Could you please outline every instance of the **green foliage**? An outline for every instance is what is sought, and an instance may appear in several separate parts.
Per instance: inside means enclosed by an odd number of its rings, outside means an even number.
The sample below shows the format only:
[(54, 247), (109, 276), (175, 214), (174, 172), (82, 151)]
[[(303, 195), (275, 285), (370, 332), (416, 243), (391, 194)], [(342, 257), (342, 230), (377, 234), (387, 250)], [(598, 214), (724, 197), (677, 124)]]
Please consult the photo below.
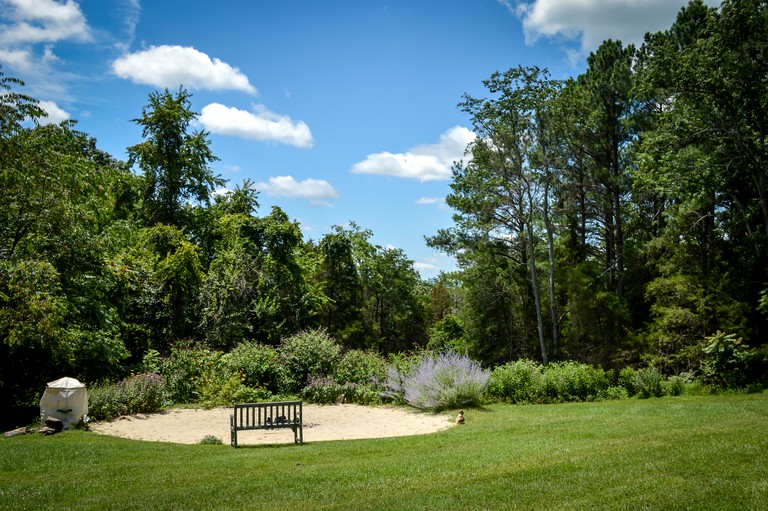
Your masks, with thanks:
[(198, 444), (203, 445), (222, 445), (223, 443), (221, 439), (213, 435), (206, 435), (205, 437), (198, 442)]
[(661, 397), (663, 394), (663, 388), (662, 386), (663, 378), (659, 370), (654, 367), (648, 367), (637, 370), (634, 374), (632, 381), (634, 392), (639, 398), (647, 399), (653, 397)]
[(341, 356), (341, 346), (324, 330), (305, 330), (283, 340), (279, 347), (279, 355), (285, 371), (285, 391), (297, 393), (307, 385), (309, 376), (328, 376), (334, 373)]
[(465, 332), (456, 316), (451, 314), (444, 317), (431, 328), (429, 334), (430, 339), (427, 345), (427, 349), (435, 351), (448, 351), (463, 352), (468, 351), (470, 345)]
[(709, 383), (722, 386), (726, 388), (731, 388), (744, 385), (748, 363), (755, 356), (747, 345), (742, 344), (742, 338), (737, 338), (735, 334), (727, 334), (718, 330), (714, 335), (705, 338), (702, 350), (705, 356), (701, 368), (705, 380)]
[(143, 205), (146, 224), (150, 226), (160, 223), (176, 226), (185, 225), (184, 206), (189, 200), (207, 204), (216, 185), (224, 185), (223, 179), (214, 176), (208, 165), (217, 159), (212, 153), (206, 131), (188, 133), (190, 126), (197, 116), (191, 109), (190, 93), (181, 88), (174, 96), (167, 88), (162, 92), (154, 92), (149, 95), (149, 102), (142, 110), (142, 117), (132, 120), (142, 127), (143, 142), (128, 148), (130, 166), (136, 164), (143, 173), (144, 180)]
[(352, 383), (357, 384), (369, 384), (373, 382), (383, 382), (387, 374), (387, 362), (377, 353), (372, 351), (356, 350), (349, 350), (343, 354), (337, 365), (333, 375), (335, 381), (340, 384)]
[(520, 360), (494, 368), (489, 383), (489, 396), (495, 399), (515, 403), (543, 403), (581, 401), (591, 401), (608, 396), (610, 385), (608, 376), (603, 369), (575, 362), (566, 362), (552, 363), (544, 366), (529, 360)]
[(554, 402), (587, 401), (593, 401), (603, 394), (609, 388), (609, 380), (603, 368), (596, 368), (588, 365), (575, 362), (558, 362), (548, 364), (544, 370), (544, 385), (548, 399)]
[(621, 369), (618, 375), (617, 384), (625, 390), (629, 396), (633, 396), (635, 393), (635, 389), (634, 382), (637, 372), (634, 368), (630, 367), (626, 367)]
[(525, 358), (494, 368), (489, 379), (488, 393), (491, 398), (518, 404), (527, 403), (540, 403), (543, 399), (541, 393), (543, 389), (540, 382), (543, 376), (543, 367), (539, 364)]
[(215, 402), (223, 387), (229, 379), (230, 375), (225, 369), (221, 352), (195, 346), (188, 342), (179, 342), (172, 347), (170, 355), (162, 361), (161, 370), (166, 379), (170, 400), (175, 403), (202, 403), (206, 401), (211, 401)]
[(254, 389), (263, 388), (275, 394), (279, 393), (284, 377), (284, 370), (280, 356), (276, 348), (269, 346), (251, 342), (243, 342), (236, 346), (231, 352), (224, 356), (225, 369), (230, 373), (240, 375), (243, 384)]
[(168, 396), (165, 377), (155, 373), (142, 373), (133, 375), (115, 384), (93, 386), (88, 389), (89, 403), (89, 417), (93, 420), (111, 420), (122, 415), (131, 415), (141, 413), (150, 413), (159, 411), (168, 404)]

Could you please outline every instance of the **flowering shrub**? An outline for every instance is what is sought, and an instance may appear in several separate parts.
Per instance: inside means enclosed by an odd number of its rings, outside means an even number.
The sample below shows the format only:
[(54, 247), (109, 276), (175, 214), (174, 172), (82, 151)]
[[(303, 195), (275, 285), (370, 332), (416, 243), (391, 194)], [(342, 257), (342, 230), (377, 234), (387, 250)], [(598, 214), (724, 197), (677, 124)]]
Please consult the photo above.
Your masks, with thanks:
[(374, 383), (366, 384), (360, 384), (352, 382), (341, 384), (337, 383), (334, 379), (320, 376), (321, 377), (310, 377), (307, 385), (301, 392), (301, 397), (310, 402), (320, 404), (331, 404), (339, 402), (341, 398), (346, 403), (353, 403), (365, 405), (370, 405), (381, 404), (382, 400), (380, 395), (382, 387)]
[(476, 405), (480, 403), (487, 386), (490, 372), (482, 369), (480, 365), (466, 356), (449, 352), (443, 354), (426, 356), (406, 374), (395, 369), (391, 371), (386, 385), (390, 394), (398, 396), (407, 403), (417, 408), (437, 411), (445, 409)]
[(166, 381), (161, 375), (154, 373), (139, 373), (112, 385), (105, 385), (92, 387), (89, 392), (89, 416), (95, 420), (110, 420), (122, 415), (127, 415), (139, 413), (149, 413), (158, 411), (168, 404), (167, 400)]

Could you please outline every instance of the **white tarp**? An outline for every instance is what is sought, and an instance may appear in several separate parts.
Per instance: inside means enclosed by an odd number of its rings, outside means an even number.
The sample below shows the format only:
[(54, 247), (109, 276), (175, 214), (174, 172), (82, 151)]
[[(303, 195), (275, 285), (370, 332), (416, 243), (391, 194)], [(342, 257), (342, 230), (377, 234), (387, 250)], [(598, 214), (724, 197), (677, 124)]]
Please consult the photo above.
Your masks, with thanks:
[(80, 419), (87, 415), (88, 409), (88, 404), (87, 391), (85, 385), (73, 378), (65, 377), (49, 383), (40, 402), (40, 414), (43, 421), (50, 416), (57, 418), (62, 421), (65, 428), (78, 423)]

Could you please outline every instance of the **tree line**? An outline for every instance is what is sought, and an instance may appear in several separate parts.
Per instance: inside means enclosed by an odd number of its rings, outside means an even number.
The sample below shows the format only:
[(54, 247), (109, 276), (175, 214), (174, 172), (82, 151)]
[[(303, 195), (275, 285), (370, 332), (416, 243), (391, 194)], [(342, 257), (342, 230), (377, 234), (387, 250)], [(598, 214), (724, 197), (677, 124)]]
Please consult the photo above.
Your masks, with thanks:
[(209, 167), (216, 159), (206, 132), (193, 130), (190, 95), (184, 88), (154, 92), (135, 122), (142, 127), (142, 141), (128, 148), (128, 162), (122, 162), (97, 148), (95, 139), (77, 130), (74, 121), (45, 125), (38, 122), (45, 116), (36, 99), (23, 94), (21, 80), (0, 73), (0, 392), (4, 410), (34, 405), (45, 383), (66, 373), (90, 382), (118, 380), (151, 349), (166, 355), (175, 343), (183, 341), (226, 351), (245, 341), (272, 345), (304, 329), (323, 329), (347, 347), (388, 352), (404, 351), (427, 340), (428, 314), (425, 285), (402, 250), (378, 247), (370, 241), (372, 233), (354, 224), (335, 228), (317, 242), (305, 240), (298, 224), (278, 207), (258, 216), (258, 194), (250, 180), (219, 196), (213, 191), (224, 183)]
[(586, 71), (573, 79), (557, 80), (538, 67), (516, 67), (485, 79), (486, 97), (465, 96), (459, 107), (470, 116), (477, 139), (468, 150), (467, 161), (456, 164), (447, 203), (455, 210), (454, 226), (428, 238), (431, 245), (457, 255), (461, 268), (454, 279), (446, 279), (461, 300), (449, 320), (456, 344), (466, 346), (484, 361), (500, 362), (521, 357), (542, 360), (575, 359), (601, 365), (653, 364), (670, 373), (695, 369), (701, 356), (702, 339), (721, 330), (762, 346), (766, 334), (768, 209), (768, 95), (768, 3), (758, 0), (725, 0), (717, 10), (695, 0), (682, 9), (669, 30), (647, 35), (639, 48), (609, 39), (588, 57)]
[(447, 203), (455, 211), (453, 226), (428, 236), (427, 243), (457, 257), (458, 271), (424, 282), (403, 251), (373, 245), (371, 232), (355, 224), (335, 228), (317, 241), (305, 239), (298, 224), (278, 207), (260, 214), (257, 189), (248, 179), (226, 194), (213, 194), (224, 182), (210, 169), (215, 160), (208, 133), (193, 129), (194, 113), (187, 89), (154, 91), (135, 122), (142, 128), (142, 140), (128, 148), (128, 162), (99, 150), (94, 138), (77, 130), (75, 121), (42, 125), (45, 114), (35, 98), (24, 94), (21, 80), (0, 74), (0, 406), (11, 411), (34, 405), (45, 383), (66, 373), (90, 382), (118, 380), (151, 349), (164, 354), (181, 341), (227, 351), (246, 341), (272, 345), (302, 330), (323, 329), (348, 349), (367, 349), (390, 355), (416, 348), (460, 351), (490, 366), (524, 358), (541, 361), (574, 360), (609, 367), (652, 365), (669, 374), (697, 368), (705, 339), (719, 331), (759, 346), (766, 332), (768, 209), (768, 100), (768, 5), (762, 0), (726, 0), (717, 10), (695, 0), (681, 10), (671, 29), (647, 36), (639, 48), (609, 39), (587, 58), (587, 71), (571, 80), (553, 80), (545, 69), (518, 66), (485, 79), (487, 97), (465, 96), (458, 106), (470, 117), (477, 140), (469, 146), (466, 161), (456, 162)]

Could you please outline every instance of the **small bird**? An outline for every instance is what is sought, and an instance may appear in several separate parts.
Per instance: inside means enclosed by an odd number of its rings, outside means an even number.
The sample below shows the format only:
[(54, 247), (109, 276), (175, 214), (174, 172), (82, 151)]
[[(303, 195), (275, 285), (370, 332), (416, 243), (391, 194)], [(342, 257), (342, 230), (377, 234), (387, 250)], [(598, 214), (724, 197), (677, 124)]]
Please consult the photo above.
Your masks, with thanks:
[(460, 410), (456, 418), (455, 423), (458, 424), (465, 424), (464, 410)]

